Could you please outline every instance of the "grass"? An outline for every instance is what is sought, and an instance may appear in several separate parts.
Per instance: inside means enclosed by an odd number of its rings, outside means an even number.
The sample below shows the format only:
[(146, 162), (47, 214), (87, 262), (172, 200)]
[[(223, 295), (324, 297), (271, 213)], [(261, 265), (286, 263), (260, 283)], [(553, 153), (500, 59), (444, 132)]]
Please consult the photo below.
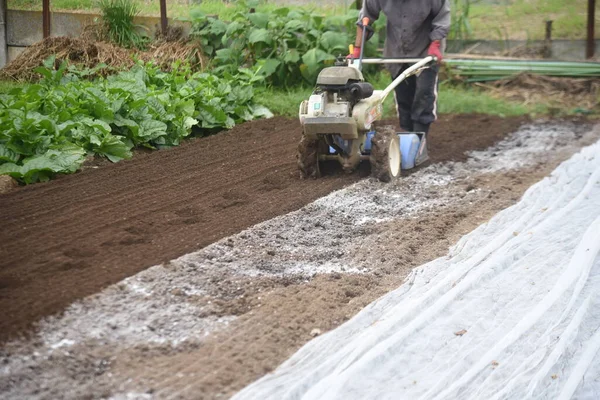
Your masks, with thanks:
[[(584, 39), (586, 34), (587, 0), (506, 0), (491, 3), (487, 0), (464, 0), (470, 2), (469, 22), (472, 27), (472, 38), (501, 40), (514, 39), (531, 40), (544, 38), (545, 30), (545, 21), (549, 19), (553, 20), (553, 37), (565, 39)], [(169, 17), (187, 19), (191, 7), (198, 7), (205, 13), (217, 15), (224, 20), (228, 20), (236, 13), (243, 10), (243, 5), (236, 1), (210, 0), (202, 0), (199, 6), (193, 1), (185, 0), (170, 0), (167, 5)], [(51, 6), (53, 10), (84, 10), (98, 12), (99, 8), (97, 0), (52, 0)], [(345, 12), (346, 6), (353, 7), (353, 3), (349, 1), (326, 5), (315, 0), (313, 3), (304, 6), (321, 15), (338, 15)], [(41, 10), (41, 0), (8, 0), (8, 9)], [(160, 15), (159, 0), (135, 0), (141, 7), (143, 15)], [(256, 10), (267, 11), (282, 7), (272, 1), (263, 0)], [(596, 14), (596, 23), (600, 25), (600, 13)], [(293, 8), (298, 6), (287, 6)]]
[[(440, 86), (438, 105), (440, 114), (478, 113), (502, 116), (537, 115), (543, 115), (549, 112), (548, 107), (544, 104), (525, 105), (496, 98), (482, 90), (463, 86), (454, 86), (443, 82)], [(259, 95), (260, 102), (269, 108), (277, 115), (292, 117), (297, 117), (299, 106), (302, 100), (308, 99), (312, 91), (308, 86), (303, 88), (289, 89), (285, 90), (272, 88), (260, 90)], [(381, 73), (369, 80), (376, 89), (383, 89), (390, 81), (389, 74)], [(396, 118), (394, 98), (390, 95), (384, 103), (384, 118)]]
[(439, 110), (440, 114), (466, 113), (478, 113), (502, 116), (534, 115), (545, 114), (549, 111), (545, 104), (539, 104), (525, 105), (496, 98), (481, 90), (467, 87), (455, 86), (441, 86), (439, 94)]
[(313, 89), (307, 86), (305, 87), (301, 87), (289, 89), (270, 88), (258, 89), (256, 91), (259, 102), (271, 110), (275, 114), (290, 117), (298, 117), (299, 106), (302, 101), (308, 99)]
[(108, 36), (112, 42), (117, 44), (122, 47), (143, 49), (147, 43), (145, 36), (138, 32), (137, 27), (134, 22), (134, 17), (140, 13), (140, 6), (132, 0), (99, 0), (99, 4), (101, 8), (102, 19), (107, 29)]
[[(231, 2), (225, 2), (222, 0), (203, 0), (197, 4), (192, 3), (188, 5), (188, 0), (176, 0), (167, 2), (167, 15), (171, 18), (188, 19), (191, 8), (198, 8), (206, 14), (213, 15), (218, 15), (220, 19), (229, 20), (237, 13), (241, 11), (245, 11), (245, 7), (237, 1)], [(51, 0), (51, 9), (54, 11), (87, 11), (96, 13), (100, 13), (99, 0)], [(316, 2), (302, 6), (323, 15), (335, 15), (345, 12), (345, 8), (343, 4), (323, 5)], [(133, 2), (140, 6), (141, 11), (140, 15), (151, 16), (160, 16), (160, 4), (158, 0), (137, 0)], [(42, 2), (38, 0), (8, 0), (8, 9), (33, 10), (41, 11), (42, 7)], [(260, 11), (267, 12), (281, 8), (281, 6), (265, 0), (256, 9)], [(289, 8), (298, 8), (298, 6), (292, 6)]]
[[(218, 15), (220, 19), (227, 21), (227, 20), (231, 20), (236, 13), (247, 11), (243, 6), (236, 2), (230, 3), (223, 3), (223, 0), (202, 0), (199, 6), (194, 6), (206, 14), (213, 15)], [(306, 4), (302, 8), (313, 10), (315, 13), (326, 16), (345, 14), (346, 9), (342, 3), (329, 5), (327, 4), (320, 4), (316, 1), (312, 3)], [(264, 12), (269, 12), (283, 7), (273, 2), (262, 1), (256, 9), (257, 11)], [(290, 9), (301, 7), (285, 5)]]
[[(503, 40), (508, 39), (537, 40), (545, 38), (545, 20), (553, 20), (553, 38), (574, 39), (584, 39), (586, 35), (587, 7), (587, 0), (506, 0), (497, 4), (487, 4), (482, 1), (471, 1), (470, 12), (470, 20), (473, 30), (473, 38), (480, 39), (490, 39)], [(600, 24), (600, 15), (596, 14), (596, 25)]]
[(11, 81), (6, 81), (0, 80), (0, 94), (4, 94), (7, 93), (16, 88), (20, 88), (25, 86), (27, 84)]
[[(87, 12), (100, 14), (100, 6), (98, 0), (51, 0), (51, 11), (70, 11)], [(167, 7), (167, 13), (169, 18), (173, 18), (189, 17), (190, 6), (188, 6), (187, 1), (169, 1)], [(42, 2), (38, 0), (7, 0), (7, 9), (29, 10), (42, 11)], [(151, 16), (160, 16), (160, 4), (158, 0), (137, 0), (133, 2), (142, 10), (140, 15)]]

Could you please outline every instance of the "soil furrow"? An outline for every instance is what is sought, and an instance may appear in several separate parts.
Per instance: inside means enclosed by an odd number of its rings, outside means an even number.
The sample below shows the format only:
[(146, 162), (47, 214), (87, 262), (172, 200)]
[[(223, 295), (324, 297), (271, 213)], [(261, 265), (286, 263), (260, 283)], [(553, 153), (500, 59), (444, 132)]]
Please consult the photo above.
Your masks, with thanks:
[[(0, 323), (0, 342), (29, 330), (39, 318), (60, 312), (71, 303), (150, 266), (181, 256), (262, 221), (297, 209), (314, 200), (360, 179), (359, 174), (330, 176), (317, 180), (300, 180), (295, 173), (295, 152), (301, 129), (296, 120), (275, 118), (240, 125), (230, 131), (210, 137), (190, 140), (173, 149), (138, 154), (133, 160), (86, 169), (80, 173), (63, 177), (47, 183), (28, 186), (0, 196), (0, 293), (0, 309), (4, 310)], [(475, 115), (442, 117), (432, 129), (430, 147), (432, 162), (464, 159), (464, 151), (486, 148), (513, 131), (523, 122), (523, 118), (506, 119)]]

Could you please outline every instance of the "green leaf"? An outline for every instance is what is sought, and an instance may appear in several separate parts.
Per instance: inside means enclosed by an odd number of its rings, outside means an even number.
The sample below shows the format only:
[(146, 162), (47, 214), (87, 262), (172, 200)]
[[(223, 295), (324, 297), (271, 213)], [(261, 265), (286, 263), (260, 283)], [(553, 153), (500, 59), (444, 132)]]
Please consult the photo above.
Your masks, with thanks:
[(264, 29), (253, 29), (250, 33), (249, 37), (248, 38), (249, 42), (254, 44), (255, 43), (263, 42), (264, 43), (269, 44), (273, 41), (272, 40), (271, 36), (268, 30)]
[(194, 114), (195, 106), (194, 100), (190, 99), (181, 103), (177, 106), (177, 109), (179, 113), (187, 116), (191, 116)]
[(169, 113), (168, 114), (163, 105), (157, 98), (153, 97), (147, 97), (147, 103), (151, 109), (154, 113), (158, 120), (164, 121), (166, 122), (173, 119), (175, 117)]
[(280, 7), (278, 8), (273, 10), (272, 13), (274, 15), (281, 17), (287, 16), (289, 12), (289, 8), (285, 7)]
[(274, 116), (272, 112), (266, 107), (261, 105), (257, 105), (253, 107), (252, 108), (252, 112), (254, 117), (257, 118), (271, 118)]
[(335, 60), (334, 56), (318, 48), (314, 48), (307, 51), (302, 58), (303, 62), (310, 66), (314, 65), (326, 60)]
[(305, 53), (302, 59), (304, 66), (301, 66), (301, 73), (308, 81), (312, 82), (321, 66), (321, 62), (328, 60), (333, 60), (336, 58), (322, 50), (317, 48), (313, 48)]
[(290, 49), (284, 56), (284, 62), (287, 63), (294, 63), (294, 64), (300, 61), (300, 56), (299, 52), (295, 49)]
[(138, 136), (148, 142), (149, 142), (167, 134), (167, 125), (160, 121), (150, 119), (139, 122), (140, 130)]
[(118, 127), (123, 127), (127, 128), (132, 132), (135, 137), (138, 133), (140, 128), (138, 123), (130, 119), (125, 118), (120, 115), (117, 114), (115, 117), (114, 125)]
[(53, 70), (56, 59), (56, 55), (52, 55), (45, 59), (42, 65), (46, 68), (50, 70)]
[(215, 60), (217, 60), (223, 62), (229, 60), (230, 60), (235, 52), (232, 49), (228, 48), (224, 48), (226, 49), (221, 49), (217, 51), (216, 52)]
[(323, 47), (330, 52), (337, 50), (346, 51), (348, 47), (349, 40), (346, 34), (337, 32), (327, 31), (329, 32), (325, 32), (321, 35), (320, 42)]
[(265, 13), (250, 13), (252, 14), (248, 14), (248, 19), (256, 26), (260, 28), (267, 28), (267, 27), (269, 20), (269, 15)]
[(314, 25), (320, 28), (322, 27), (322, 22), (323, 24), (324, 17), (317, 15), (313, 15), (315, 14), (311, 15)]
[(267, 77), (273, 74), (281, 64), (280, 60), (274, 59), (262, 59), (257, 61), (257, 65), (259, 66), (258, 72)]
[(0, 174), (8, 174), (17, 179), (21, 179), (26, 183), (30, 183), (47, 180), (56, 173), (72, 173), (79, 169), (85, 158), (85, 151), (81, 148), (75, 145), (64, 145), (62, 148), (49, 150), (44, 154), (26, 159), (21, 166), (11, 163), (7, 163), (0, 165)]
[(132, 154), (128, 145), (123, 142), (121, 138), (113, 135), (106, 135), (94, 149), (95, 152), (108, 158), (112, 162), (117, 162), (123, 159), (127, 159), (131, 158)]
[(190, 129), (194, 126), (198, 125), (199, 121), (191, 117), (186, 117), (184, 120), (184, 124), (183, 124), (186, 129)]
[(218, 19), (212, 19), (211, 24), (209, 30), (210, 33), (216, 35), (220, 35), (226, 32), (228, 28), (227, 24), (224, 22)]
[(78, 121), (81, 125), (87, 126), (103, 133), (110, 133), (111, 131), (110, 125), (103, 121), (98, 119), (86, 118), (82, 119)]
[(298, 31), (303, 29), (305, 25), (302, 21), (296, 20), (290, 20), (285, 24), (284, 28), (289, 31)]
[(89, 142), (96, 147), (96, 146), (100, 146), (102, 142), (98, 135), (94, 134), (90, 134), (89, 137)]
[(51, 70), (45, 67), (38, 67), (34, 69), (34, 72), (38, 73), (47, 79), (51, 79), (53, 75)]
[(228, 25), (226, 29), (225, 36), (230, 37), (245, 28), (245, 26), (242, 22), (238, 21), (233, 21)]
[(0, 162), (9, 162), (16, 163), (20, 158), (20, 156), (15, 152), (7, 148), (2, 144), (0, 142)]

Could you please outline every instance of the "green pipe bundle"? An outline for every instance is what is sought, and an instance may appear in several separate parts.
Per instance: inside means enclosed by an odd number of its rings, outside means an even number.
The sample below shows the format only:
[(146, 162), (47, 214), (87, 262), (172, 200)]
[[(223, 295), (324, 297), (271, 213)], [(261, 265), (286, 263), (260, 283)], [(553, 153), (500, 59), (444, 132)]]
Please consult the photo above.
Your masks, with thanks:
[(478, 59), (446, 59), (445, 63), (450, 69), (452, 75), (464, 78), (468, 82), (473, 82), (492, 81), (501, 79), (524, 72), (526, 73), (549, 76), (566, 77), (582, 77), (580, 78), (600, 77), (600, 63), (590, 62), (537, 61), (529, 60), (500, 60)]

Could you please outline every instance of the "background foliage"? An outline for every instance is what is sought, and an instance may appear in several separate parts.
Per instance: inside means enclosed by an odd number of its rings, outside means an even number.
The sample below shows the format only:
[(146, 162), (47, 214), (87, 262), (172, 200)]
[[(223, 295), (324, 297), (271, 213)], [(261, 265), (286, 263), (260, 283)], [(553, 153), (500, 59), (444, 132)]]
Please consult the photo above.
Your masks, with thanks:
[[(318, 72), (327, 65), (332, 65), (338, 56), (346, 56), (348, 52), (348, 45), (354, 41), (358, 11), (351, 10), (342, 15), (325, 17), (317, 15), (305, 9), (292, 9), (283, 7), (270, 12), (239, 12), (228, 22), (206, 15), (197, 9), (190, 14), (193, 25), (192, 35), (198, 38), (205, 54), (211, 58), (215, 73), (235, 73), (241, 67), (254, 83), (263, 82), (275, 86), (288, 87), (303, 83), (314, 84)], [(378, 36), (376, 34), (367, 45), (365, 50), (367, 55), (377, 53)]]
[(110, 41), (122, 47), (142, 49), (148, 44), (149, 38), (140, 32), (141, 27), (134, 23), (134, 17), (139, 14), (140, 8), (138, 4), (131, 0), (99, 0), (99, 5), (101, 12), (104, 30)]

